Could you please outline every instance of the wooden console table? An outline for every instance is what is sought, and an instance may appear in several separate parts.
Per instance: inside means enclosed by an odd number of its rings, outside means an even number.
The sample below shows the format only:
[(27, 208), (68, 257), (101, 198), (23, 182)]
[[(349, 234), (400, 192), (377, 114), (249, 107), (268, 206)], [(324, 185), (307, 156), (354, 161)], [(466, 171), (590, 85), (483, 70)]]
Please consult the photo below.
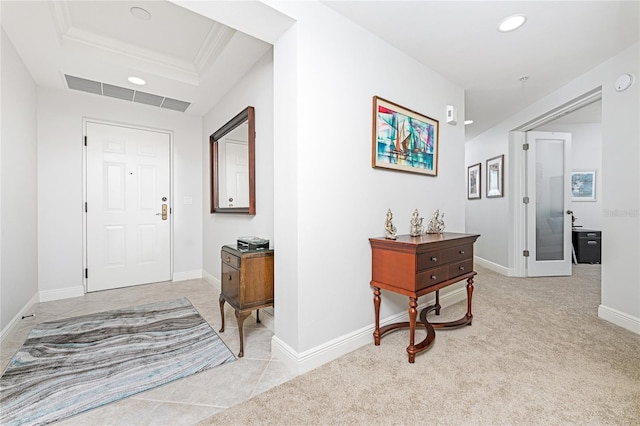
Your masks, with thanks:
[[(446, 328), (470, 325), (473, 317), (471, 312), (473, 285), (473, 277), (477, 274), (473, 269), (473, 245), (479, 236), (475, 234), (445, 233), (441, 234), (429, 234), (416, 237), (401, 235), (395, 240), (382, 238), (369, 238), (372, 250), (372, 279), (370, 283), (374, 290), (375, 328), (373, 335), (375, 346), (380, 345), (380, 338), (386, 333), (399, 328), (410, 328), (410, 340), (407, 349), (409, 363), (414, 363), (416, 354), (429, 348), (435, 340), (435, 328)], [(439, 290), (450, 285), (467, 279), (467, 313), (459, 320), (441, 323), (427, 322), (427, 314), (433, 310), (439, 316), (441, 307), (439, 303)], [(387, 325), (381, 328), (379, 324), (380, 318), (381, 289), (401, 294), (409, 297), (409, 322), (401, 322)], [(415, 344), (415, 329), (418, 315), (417, 310), (417, 297), (436, 291), (435, 304), (424, 308), (420, 313), (420, 323), (426, 328), (427, 336), (422, 342)]]
[(219, 297), (220, 310), (222, 319), (222, 324), (220, 332), (224, 332), (225, 325), (224, 306), (226, 300), (234, 309), (239, 331), (240, 348), (238, 357), (243, 357), (244, 353), (243, 338), (243, 323), (253, 310), (257, 310), (256, 319), (259, 324), (259, 309), (274, 305), (274, 250), (270, 249), (240, 251), (230, 246), (223, 246), (221, 252), (221, 293)]

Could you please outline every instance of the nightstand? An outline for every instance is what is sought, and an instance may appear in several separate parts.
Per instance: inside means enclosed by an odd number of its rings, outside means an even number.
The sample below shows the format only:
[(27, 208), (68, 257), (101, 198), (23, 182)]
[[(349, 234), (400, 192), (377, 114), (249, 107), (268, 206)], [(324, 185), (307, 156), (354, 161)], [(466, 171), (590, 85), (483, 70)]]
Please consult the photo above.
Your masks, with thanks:
[[(221, 254), (221, 292), (219, 300), (222, 322), (220, 332), (224, 332), (225, 325), (224, 308), (225, 301), (234, 308), (239, 331), (240, 347), (238, 357), (243, 357), (244, 353), (243, 336), (243, 323), (252, 311), (274, 305), (274, 250), (270, 249), (252, 250), (239, 250), (227, 245), (222, 247)], [(259, 323), (259, 317), (257, 312), (256, 317)]]

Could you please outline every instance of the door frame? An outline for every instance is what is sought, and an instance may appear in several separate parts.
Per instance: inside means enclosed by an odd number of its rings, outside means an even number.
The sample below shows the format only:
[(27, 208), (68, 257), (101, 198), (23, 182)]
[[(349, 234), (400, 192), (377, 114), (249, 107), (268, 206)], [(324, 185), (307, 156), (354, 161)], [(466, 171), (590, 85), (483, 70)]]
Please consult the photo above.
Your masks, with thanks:
[(602, 87), (599, 86), (572, 100), (546, 113), (515, 128), (509, 132), (509, 159), (508, 176), (510, 184), (507, 189), (510, 198), (509, 207), (509, 234), (508, 247), (509, 265), (513, 265), (510, 271), (510, 276), (521, 277), (527, 277), (527, 260), (523, 253), (527, 248), (527, 232), (528, 228), (527, 215), (527, 206), (523, 201), (527, 193), (526, 180), (526, 153), (523, 147), (526, 142), (526, 132), (534, 129), (569, 113), (602, 99)]
[(82, 207), (82, 279), (84, 294), (88, 293), (88, 280), (85, 272), (88, 266), (87, 255), (87, 217), (85, 208), (87, 201), (87, 189), (88, 185), (87, 166), (87, 149), (86, 144), (87, 124), (91, 123), (129, 128), (137, 130), (149, 131), (167, 134), (169, 138), (169, 209), (170, 245), (169, 249), (170, 253), (169, 267), (170, 271), (170, 281), (173, 281), (174, 263), (174, 222), (173, 218), (174, 190), (174, 181), (173, 142), (174, 142), (173, 131), (134, 124), (98, 119), (87, 117), (83, 117), (82, 128), (82, 146), (83, 170)]

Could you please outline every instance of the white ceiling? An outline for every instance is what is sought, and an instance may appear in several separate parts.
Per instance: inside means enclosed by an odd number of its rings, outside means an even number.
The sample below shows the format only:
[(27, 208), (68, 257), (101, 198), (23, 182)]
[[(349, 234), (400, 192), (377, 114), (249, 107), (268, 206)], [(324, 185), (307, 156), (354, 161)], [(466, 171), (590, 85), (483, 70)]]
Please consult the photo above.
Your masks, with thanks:
[[(382, 38), (465, 89), (464, 117), (475, 120), (466, 130), (468, 140), (640, 40), (640, 1), (324, 1), (327, 6)], [(269, 44), (210, 20), (168, 1), (62, 1), (50, 2), (1, 0), (2, 25), (38, 85), (67, 90), (64, 73), (193, 103), (185, 113), (196, 115), (204, 115), (269, 48)], [(511, 33), (501, 34), (495, 29), (502, 18), (515, 13), (524, 14), (529, 18), (523, 27)], [(148, 22), (135, 18), (129, 11), (132, 6), (144, 7), (154, 16)], [(128, 83), (126, 77), (137, 74), (147, 80), (147, 85), (141, 88)], [(524, 85), (519, 79), (528, 76)]]

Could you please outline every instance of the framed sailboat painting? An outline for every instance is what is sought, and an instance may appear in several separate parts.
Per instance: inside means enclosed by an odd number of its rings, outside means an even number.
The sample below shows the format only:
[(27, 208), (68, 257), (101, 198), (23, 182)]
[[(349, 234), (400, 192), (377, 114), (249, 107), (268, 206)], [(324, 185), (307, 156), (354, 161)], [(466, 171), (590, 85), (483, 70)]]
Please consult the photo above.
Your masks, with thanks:
[(439, 122), (436, 120), (378, 97), (373, 96), (373, 134), (372, 167), (377, 168), (384, 168), (433, 176), (437, 176)]

